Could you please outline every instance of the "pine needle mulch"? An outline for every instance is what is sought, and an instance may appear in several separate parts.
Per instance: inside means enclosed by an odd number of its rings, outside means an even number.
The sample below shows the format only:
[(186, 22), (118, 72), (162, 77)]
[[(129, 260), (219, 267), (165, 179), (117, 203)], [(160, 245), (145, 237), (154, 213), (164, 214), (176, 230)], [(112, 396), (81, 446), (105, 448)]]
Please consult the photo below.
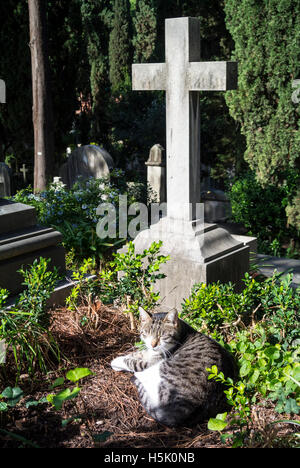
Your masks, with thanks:
[[(115, 357), (129, 352), (139, 339), (138, 334), (131, 331), (128, 317), (117, 308), (103, 305), (99, 303), (82, 307), (72, 313), (63, 307), (52, 312), (53, 317), (52, 332), (61, 347), (62, 359), (46, 376), (37, 374), (33, 381), (26, 373), (21, 376), (18, 385), (23, 389), (26, 396), (25, 403), (29, 399), (40, 399), (50, 393), (54, 393), (60, 389), (49, 390), (51, 385), (57, 377), (65, 376), (67, 371), (76, 367), (88, 367), (94, 374), (80, 382), (81, 392), (77, 398), (64, 403), (62, 410), (56, 412), (48, 403), (28, 408), (24, 404), (13, 409), (7, 420), (0, 420), (0, 427), (26, 439), (29, 443), (22, 443), (3, 433), (0, 434), (0, 448), (26, 446), (31, 444), (42, 448), (92, 448), (96, 447), (111, 448), (216, 448), (223, 447), (218, 434), (207, 429), (207, 422), (192, 428), (168, 428), (157, 423), (148, 415), (140, 404), (136, 389), (132, 382), (130, 373), (116, 372), (111, 369), (110, 362)], [(265, 424), (264, 416), (260, 416), (258, 423)], [(72, 385), (67, 383), (68, 388), (72, 389)]]

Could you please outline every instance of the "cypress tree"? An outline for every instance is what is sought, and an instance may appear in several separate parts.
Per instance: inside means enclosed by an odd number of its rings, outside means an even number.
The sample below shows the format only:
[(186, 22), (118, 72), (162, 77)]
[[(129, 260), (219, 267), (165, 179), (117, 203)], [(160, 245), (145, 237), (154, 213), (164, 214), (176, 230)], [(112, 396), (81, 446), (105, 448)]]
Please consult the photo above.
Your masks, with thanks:
[(129, 0), (114, 0), (113, 9), (113, 17), (112, 30), (110, 34), (109, 47), (109, 75), (113, 93), (123, 92), (125, 90), (130, 86), (130, 82), (132, 57), (132, 22), (130, 12), (130, 4)]
[[(226, 23), (235, 43), (233, 58), (239, 62), (239, 86), (237, 91), (227, 93), (227, 101), (231, 114), (235, 120), (241, 124), (241, 131), (245, 135), (247, 147), (244, 156), (251, 169), (255, 171), (256, 178), (263, 187), (268, 185), (285, 186), (288, 199), (287, 213), (289, 222), (300, 230), (300, 192), (295, 181), (300, 182), (300, 139), (299, 124), (300, 106), (292, 101), (292, 81), (300, 77), (299, 45), (300, 35), (300, 3), (296, 0), (227, 0), (225, 3)], [(289, 180), (293, 181), (289, 186)]]
[(107, 7), (107, 0), (81, 0), (81, 12), (85, 41), (86, 39), (87, 54), (90, 67), (90, 85), (92, 100), (92, 125), (90, 138), (98, 140), (102, 143), (107, 144), (107, 136), (109, 125), (109, 119), (107, 113), (110, 91), (110, 85), (108, 71), (108, 48), (110, 21), (110, 11)]
[(153, 4), (153, 0), (137, 0), (136, 5), (136, 15), (133, 21), (134, 23), (136, 33), (133, 42), (135, 48), (134, 55), (134, 61), (138, 63), (148, 61), (153, 55), (156, 46), (157, 30), (156, 12)]

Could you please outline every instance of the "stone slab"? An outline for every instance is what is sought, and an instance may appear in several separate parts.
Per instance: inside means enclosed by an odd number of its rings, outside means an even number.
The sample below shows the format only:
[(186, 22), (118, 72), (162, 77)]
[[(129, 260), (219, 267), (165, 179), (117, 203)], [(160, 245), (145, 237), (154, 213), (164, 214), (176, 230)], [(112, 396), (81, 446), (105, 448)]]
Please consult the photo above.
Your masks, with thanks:
[(292, 287), (296, 288), (300, 286), (300, 260), (284, 258), (275, 257), (261, 254), (257, 254), (257, 262), (259, 267), (259, 271), (266, 277), (271, 277), (276, 269), (278, 273), (293, 273), (293, 280)]
[(19, 233), (13, 235), (3, 236), (0, 237), (0, 262), (11, 258), (26, 254), (59, 244), (62, 240), (62, 234), (50, 228), (39, 228), (37, 227), (30, 231)]
[(15, 203), (4, 199), (0, 199), (0, 236), (7, 233), (16, 231), (28, 228), (32, 226), (36, 225), (36, 213), (35, 208), (21, 203)]
[(9, 166), (2, 162), (0, 162), (0, 197), (10, 197), (11, 195), (11, 171), (9, 167)]
[[(230, 281), (234, 283), (237, 291), (242, 290), (243, 286), (242, 278), (249, 269), (249, 246), (232, 238), (227, 231), (215, 225), (207, 225), (192, 223), (180, 232), (177, 225), (173, 226), (167, 218), (163, 218), (157, 225), (153, 225), (148, 229), (138, 234), (134, 241), (136, 252), (141, 252), (149, 247), (153, 241), (163, 240), (163, 244), (160, 253), (164, 255), (170, 255), (170, 260), (165, 264), (161, 266), (161, 271), (167, 276), (156, 284), (154, 289), (160, 292), (162, 304), (168, 307), (175, 307), (180, 310), (184, 299), (188, 297), (194, 284), (199, 283), (209, 284), (218, 280), (225, 283)], [(123, 253), (127, 250), (125, 247), (119, 251)]]
[(239, 292), (243, 289), (243, 284), (241, 280), (249, 267), (249, 248), (245, 246), (238, 250), (216, 258), (207, 263), (194, 262), (188, 261), (179, 257), (172, 256), (170, 261), (161, 267), (161, 271), (166, 274), (166, 278), (159, 281), (159, 283), (153, 288), (160, 293), (161, 303), (169, 308), (175, 307), (180, 312), (184, 300), (189, 297), (193, 286), (197, 283), (201, 283), (208, 284), (219, 281), (222, 283), (226, 283), (230, 281), (235, 284), (236, 291)]
[(63, 247), (55, 245), (43, 249), (37, 250), (11, 258), (0, 261), (0, 287), (8, 290), (13, 295), (20, 293), (25, 287), (22, 285), (23, 279), (22, 275), (17, 272), (21, 267), (25, 268), (33, 263), (35, 259), (42, 257), (51, 259), (49, 268), (57, 267), (62, 275), (65, 273), (65, 251)]

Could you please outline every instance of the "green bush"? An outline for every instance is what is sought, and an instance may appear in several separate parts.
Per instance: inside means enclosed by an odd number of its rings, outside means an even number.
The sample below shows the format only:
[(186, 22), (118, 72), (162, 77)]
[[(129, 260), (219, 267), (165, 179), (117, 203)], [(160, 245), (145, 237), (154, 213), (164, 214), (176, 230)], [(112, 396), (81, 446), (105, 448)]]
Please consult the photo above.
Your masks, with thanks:
[[(297, 291), (291, 288), (292, 275), (281, 276), (276, 273), (272, 277), (263, 281), (254, 280), (248, 273), (244, 277), (245, 289), (240, 293), (235, 293), (232, 283), (224, 284), (219, 283), (207, 285), (203, 284), (195, 285), (189, 298), (184, 301), (181, 317), (200, 331), (209, 334), (226, 347), (235, 356), (239, 369), (239, 376), (236, 382), (231, 379), (225, 379), (215, 366), (209, 369), (209, 379), (214, 379), (224, 383), (226, 388), (225, 392), (229, 404), (232, 408), (232, 412), (218, 415), (209, 421), (208, 428), (222, 433), (222, 441), (232, 438), (232, 447), (243, 446), (252, 431), (252, 407), (263, 399), (269, 399), (275, 402), (275, 410), (279, 413), (300, 414), (300, 287)], [(234, 430), (226, 435), (221, 432), (226, 429)]]
[(295, 290), (290, 286), (293, 278), (291, 273), (283, 277), (275, 272), (272, 277), (262, 281), (255, 280), (246, 272), (244, 280), (245, 287), (241, 293), (234, 292), (234, 286), (230, 283), (223, 284), (218, 282), (207, 285), (203, 284), (194, 285), (190, 296), (182, 303), (182, 317), (200, 331), (206, 331), (218, 339), (223, 336), (227, 337), (238, 329), (244, 328), (255, 321), (263, 319), (268, 339), (273, 343), (278, 343), (286, 348), (300, 340), (299, 314), (300, 306), (300, 289)]
[[(16, 366), (17, 378), (22, 369), (30, 375), (38, 368), (46, 373), (51, 354), (58, 359), (60, 354), (58, 345), (55, 341), (49, 329), (50, 323), (50, 316), (47, 306), (47, 302), (51, 295), (59, 278), (57, 270), (52, 271), (48, 271), (48, 265), (50, 261), (40, 257), (40, 261), (36, 260), (27, 270), (20, 270), (24, 278), (24, 283), (25, 289), (19, 296), (14, 306), (6, 307), (7, 299), (10, 293), (6, 290), (0, 290), (0, 341), (4, 342), (7, 352), (7, 356), (12, 355)], [(7, 363), (12, 361), (8, 358)], [(2, 366), (7, 365), (3, 362)]]
[[(168, 261), (169, 257), (160, 254), (160, 249), (162, 245), (161, 241), (151, 243), (149, 248), (140, 253), (135, 252), (135, 246), (133, 242), (129, 242), (127, 246), (127, 252), (114, 254), (114, 259), (110, 264), (111, 269), (102, 272), (102, 300), (109, 302), (117, 298), (120, 300), (126, 311), (138, 316), (139, 305), (149, 311), (155, 306), (159, 299), (159, 293), (153, 291), (153, 286), (157, 280), (165, 278), (165, 274), (160, 272), (160, 266)], [(118, 279), (117, 274), (122, 273)]]
[(264, 188), (257, 181), (253, 172), (250, 171), (235, 181), (232, 185), (230, 189), (229, 195), (232, 207), (232, 213), (234, 221), (241, 223), (248, 229), (249, 235), (255, 235), (258, 239), (258, 249), (260, 253), (269, 254), (277, 256), (289, 255), (292, 256), (294, 250), (300, 249), (299, 236), (296, 229), (288, 226), (286, 210), (297, 183), (296, 177), (293, 173), (287, 174), (286, 181), (281, 187), (277, 187), (269, 185)]
[[(299, 182), (300, 178), (299, 163), (299, 104), (292, 101), (293, 81), (300, 75), (299, 60), (294, 59), (298, 53), (300, 3), (295, 0), (226, 0), (224, 4), (225, 22), (235, 44), (235, 49), (231, 59), (239, 61), (238, 89), (225, 94), (231, 116), (241, 125), (241, 131), (246, 139), (246, 149), (244, 157), (261, 185), (267, 187), (272, 186), (276, 198), (277, 188), (284, 187), (288, 172), (292, 173), (297, 182), (287, 204), (289, 208), (282, 220), (288, 215), (290, 224), (300, 231), (299, 204)], [(262, 211), (267, 219), (270, 215), (267, 211), (275, 209), (266, 205)]]
[(30, 205), (36, 208), (39, 223), (45, 226), (53, 227), (63, 234), (63, 243), (67, 251), (75, 253), (75, 258), (79, 260), (90, 257), (102, 258), (121, 242), (119, 239), (100, 239), (96, 233), (96, 228), (99, 218), (95, 212), (101, 203), (112, 203), (116, 209), (118, 215), (119, 195), (127, 194), (129, 205), (137, 201), (136, 197), (143, 197), (142, 188), (134, 186), (127, 188), (122, 171), (114, 171), (110, 178), (78, 180), (70, 190), (59, 186), (51, 185), (49, 189), (36, 195), (32, 193), (31, 187), (22, 190), (14, 196), (12, 200)]

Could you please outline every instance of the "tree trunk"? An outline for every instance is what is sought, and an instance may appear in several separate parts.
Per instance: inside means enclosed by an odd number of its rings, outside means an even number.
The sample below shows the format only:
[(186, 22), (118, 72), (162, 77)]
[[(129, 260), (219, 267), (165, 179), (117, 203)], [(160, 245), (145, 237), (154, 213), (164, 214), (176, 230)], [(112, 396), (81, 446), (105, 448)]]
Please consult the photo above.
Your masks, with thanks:
[(46, 27), (46, 9), (44, 0), (28, 0), (30, 33), (30, 41), (32, 72), (33, 113), (34, 139), (34, 191), (37, 192), (45, 189), (52, 176), (54, 144), (53, 135), (53, 127), (52, 106), (50, 84), (50, 74)]

